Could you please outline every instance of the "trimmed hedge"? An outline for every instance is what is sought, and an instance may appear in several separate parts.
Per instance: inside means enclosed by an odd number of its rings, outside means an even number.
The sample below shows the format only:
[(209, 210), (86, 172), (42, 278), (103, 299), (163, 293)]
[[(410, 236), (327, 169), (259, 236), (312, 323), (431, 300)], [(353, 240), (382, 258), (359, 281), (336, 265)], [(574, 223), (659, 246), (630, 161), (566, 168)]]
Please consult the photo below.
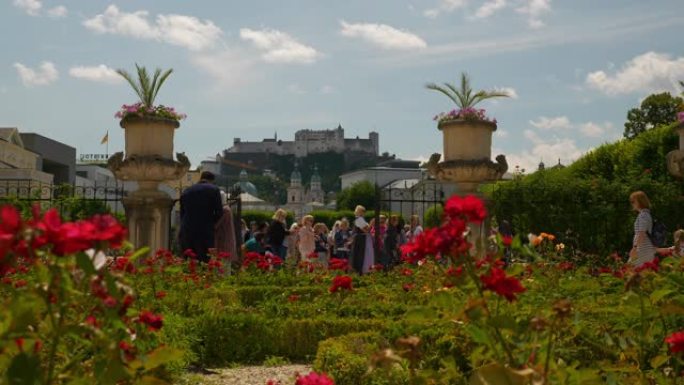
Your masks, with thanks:
[(262, 315), (250, 313), (236, 313), (232, 314), (204, 314), (195, 318), (194, 324), (189, 325), (188, 333), (192, 334), (192, 350), (205, 366), (220, 366), (232, 363), (261, 363), (269, 356), (286, 357), (292, 361), (308, 361), (315, 355), (319, 342), (328, 338), (366, 330), (382, 330), (387, 322), (383, 320), (334, 319), (292, 319), (268, 318)]

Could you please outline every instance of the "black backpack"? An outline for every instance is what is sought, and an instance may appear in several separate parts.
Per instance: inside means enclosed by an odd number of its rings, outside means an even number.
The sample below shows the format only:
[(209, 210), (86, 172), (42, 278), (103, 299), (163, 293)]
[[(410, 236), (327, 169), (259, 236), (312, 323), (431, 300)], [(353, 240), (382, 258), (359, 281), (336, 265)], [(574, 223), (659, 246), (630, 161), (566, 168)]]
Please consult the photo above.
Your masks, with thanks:
[(653, 217), (652, 218), (652, 227), (651, 232), (646, 232), (652, 244), (656, 247), (663, 247), (666, 245), (667, 237), (668, 230), (664, 223), (660, 221)]

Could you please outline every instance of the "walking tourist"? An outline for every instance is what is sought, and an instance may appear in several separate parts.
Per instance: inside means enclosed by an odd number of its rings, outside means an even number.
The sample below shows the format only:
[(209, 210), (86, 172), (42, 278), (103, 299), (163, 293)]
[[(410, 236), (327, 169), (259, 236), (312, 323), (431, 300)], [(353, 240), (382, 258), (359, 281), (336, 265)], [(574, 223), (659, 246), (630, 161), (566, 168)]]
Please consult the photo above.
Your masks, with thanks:
[(227, 196), (225, 192), (221, 191), (221, 198), (224, 203), (223, 209), (223, 213), (219, 221), (215, 225), (214, 229), (215, 247), (218, 253), (228, 253), (229, 255), (228, 261), (238, 261), (237, 245), (236, 240), (236, 233), (234, 223), (234, 219), (230, 205), (227, 204)]
[(328, 266), (329, 256), (328, 230), (326, 225), (323, 223), (317, 223), (314, 227), (314, 232), (316, 236), (315, 243), (315, 252), (317, 253), (319, 262), (326, 267)]
[(349, 221), (344, 217), (340, 222), (339, 230), (335, 233), (334, 237), (335, 249), (335, 254), (336, 258), (345, 259), (349, 259), (351, 240), (351, 232), (349, 228)]
[(420, 222), (418, 215), (412, 215), (410, 220), (410, 224), (409, 239), (407, 240), (411, 241), (414, 240), (417, 236), (423, 232), (423, 228), (421, 227)]
[(290, 231), (287, 229), (286, 220), (287, 212), (282, 209), (277, 209), (273, 216), (271, 224), (268, 228), (268, 242), (273, 253), (285, 261), (287, 254), (287, 247), (285, 244), (285, 240)]
[(646, 194), (641, 191), (635, 191), (630, 196), (630, 202), (634, 211), (639, 212), (634, 224), (634, 229), (633, 246), (629, 254), (629, 258), (628, 263), (636, 267), (638, 267), (653, 260), (656, 253), (656, 249), (650, 239), (648, 234), (652, 231), (653, 225), (652, 217), (650, 212), (651, 204)]
[(286, 238), (285, 243), (287, 247), (287, 259), (292, 261), (296, 264), (298, 260), (298, 238), (299, 224), (295, 222), (290, 226), (289, 234)]
[(302, 219), (300, 228), (298, 232), (298, 247), (300, 254), (300, 260), (306, 262), (310, 262), (311, 254), (315, 252), (315, 234), (313, 228), (313, 224), (314, 218), (310, 215), (305, 215)]
[(214, 226), (223, 214), (223, 206), (219, 188), (213, 184), (215, 177), (213, 173), (205, 171), (200, 174), (200, 181), (187, 189), (181, 194), (180, 203), (181, 228), (179, 233), (181, 248), (184, 250), (191, 249), (199, 260), (205, 262), (209, 261), (208, 250), (214, 247)]
[(399, 246), (401, 229), (400, 227), (398, 215), (391, 215), (390, 218), (389, 223), (387, 227), (384, 245), (385, 247), (385, 253), (387, 260), (387, 267), (391, 268), (398, 264), (400, 260), (399, 258), (398, 247)]
[(364, 206), (356, 206), (354, 213), (355, 217), (353, 231), (353, 238), (351, 254), (352, 263), (352, 268), (360, 274), (364, 274), (369, 272), (371, 267), (374, 263), (373, 251), (373, 246), (371, 238), (369, 235), (370, 230), (370, 226), (367, 221), (363, 217), (366, 211)]

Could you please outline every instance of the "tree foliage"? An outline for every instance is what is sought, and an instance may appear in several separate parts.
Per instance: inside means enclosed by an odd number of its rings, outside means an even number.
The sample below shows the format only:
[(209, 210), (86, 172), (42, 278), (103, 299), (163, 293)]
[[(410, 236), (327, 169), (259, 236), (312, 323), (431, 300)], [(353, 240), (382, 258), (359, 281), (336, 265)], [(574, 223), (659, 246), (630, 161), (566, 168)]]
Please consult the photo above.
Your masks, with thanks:
[(630, 193), (637, 190), (645, 190), (653, 205), (653, 214), (673, 231), (684, 226), (684, 208), (681, 201), (684, 190), (681, 183), (668, 174), (664, 155), (678, 147), (678, 139), (672, 125), (648, 130), (632, 140), (624, 140), (600, 146), (564, 169), (548, 169), (511, 181), (501, 182), (487, 187), (486, 193), (490, 199), (490, 209), (498, 220), (508, 220), (519, 234), (546, 232), (554, 233), (564, 242), (576, 243), (581, 250), (600, 253), (629, 250), (632, 240), (634, 215), (631, 211), (628, 199)]
[(362, 205), (368, 210), (375, 210), (377, 202), (376, 195), (376, 188), (370, 181), (362, 181), (356, 183), (351, 186), (344, 189), (337, 195), (337, 208), (340, 209), (354, 210), (357, 205)]
[(627, 114), (627, 121), (624, 126), (624, 137), (631, 139), (647, 130), (664, 125), (670, 124), (676, 121), (678, 112), (684, 108), (684, 101), (681, 97), (673, 96), (667, 92), (662, 93), (653, 94), (644, 99), (640, 106), (629, 110)]

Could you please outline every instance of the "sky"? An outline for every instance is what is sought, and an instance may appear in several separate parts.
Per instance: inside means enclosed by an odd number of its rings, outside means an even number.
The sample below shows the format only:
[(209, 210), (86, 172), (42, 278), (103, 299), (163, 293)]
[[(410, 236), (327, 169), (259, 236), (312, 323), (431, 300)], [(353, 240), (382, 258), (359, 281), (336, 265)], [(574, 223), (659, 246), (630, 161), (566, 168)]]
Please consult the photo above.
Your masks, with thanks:
[(539, 162), (567, 164), (592, 148), (621, 138), (626, 113), (648, 94), (659, 91), (678, 93), (677, 80), (684, 80), (684, 47), (681, 43), (684, 20), (682, 0), (254, 0), (135, 1), (61, 0), (3, 0), (0, 4), (0, 52), (0, 127), (18, 127), (21, 132), (36, 132), (74, 146), (78, 153), (105, 153), (101, 138), (109, 131), (109, 153), (124, 150), (124, 134), (113, 115), (122, 104), (138, 101), (130, 87), (115, 73), (115, 69), (134, 70), (135, 64), (174, 70), (156, 100), (188, 115), (176, 133), (175, 150), (185, 152), (195, 165), (231, 146), (233, 139), (258, 140), (277, 134), (279, 139), (292, 140), (296, 130), (334, 128), (341, 123), (348, 137), (367, 137), (369, 130), (380, 134), (380, 149), (406, 159), (426, 159), (433, 153), (442, 151), (441, 135), (432, 117), (454, 107), (447, 97), (424, 88), (427, 82), (458, 82), (461, 71), (469, 74), (475, 89), (504, 89), (513, 97), (483, 102), (488, 115), (499, 120), (491, 155), (506, 154), (510, 167), (535, 168)]

